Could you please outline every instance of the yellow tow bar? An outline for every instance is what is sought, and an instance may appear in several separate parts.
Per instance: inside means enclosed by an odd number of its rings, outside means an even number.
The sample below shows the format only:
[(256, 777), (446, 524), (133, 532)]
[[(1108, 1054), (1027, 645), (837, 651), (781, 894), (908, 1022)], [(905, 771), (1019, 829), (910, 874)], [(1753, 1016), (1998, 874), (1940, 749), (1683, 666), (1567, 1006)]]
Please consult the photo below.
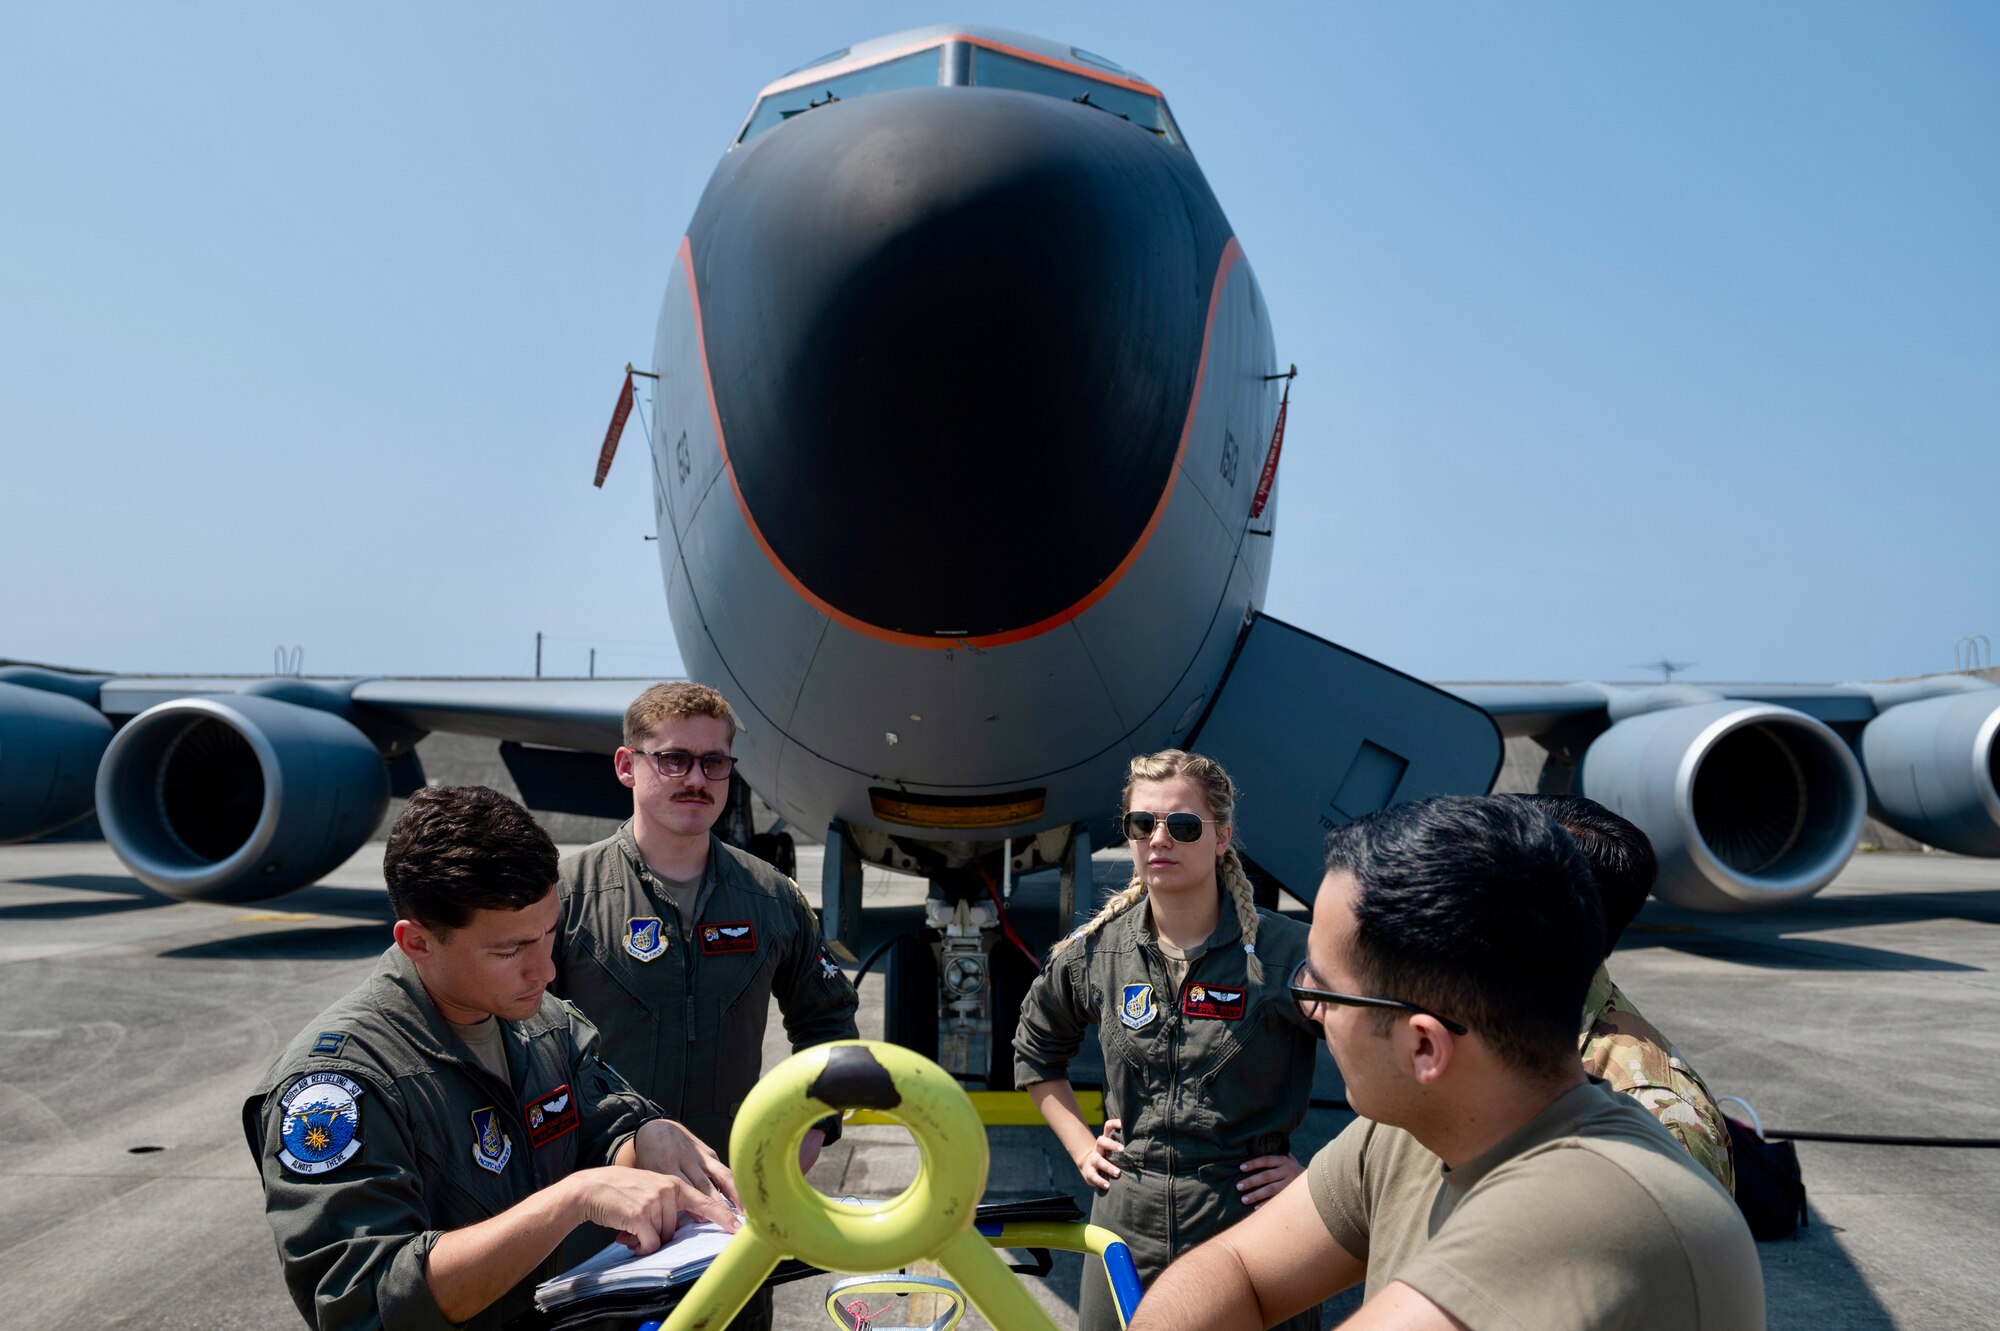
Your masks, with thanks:
[[(758, 1082), (740, 1108), (731, 1138), (731, 1159), (746, 1218), (743, 1226), (665, 1321), (663, 1331), (699, 1331), (726, 1326), (783, 1259), (794, 1259), (835, 1273), (895, 1272), (925, 1258), (937, 1262), (992, 1325), (1011, 1331), (1055, 1331), (1055, 1325), (991, 1245), (1061, 1247), (1105, 1256), (1122, 1320), (1136, 1307), (1138, 1290), (1124, 1246), (1114, 1234), (1092, 1225), (1026, 1224), (975, 1227), (975, 1211), (987, 1183), (988, 1155), (984, 1126), (967, 1093), (938, 1065), (901, 1046), (874, 1041), (847, 1041), (814, 1047), (789, 1057)], [(805, 1131), (829, 1113), (864, 1109), (905, 1127), (916, 1141), (921, 1163), (915, 1181), (895, 1198), (861, 1205), (835, 1201), (810, 1187), (797, 1165)]]

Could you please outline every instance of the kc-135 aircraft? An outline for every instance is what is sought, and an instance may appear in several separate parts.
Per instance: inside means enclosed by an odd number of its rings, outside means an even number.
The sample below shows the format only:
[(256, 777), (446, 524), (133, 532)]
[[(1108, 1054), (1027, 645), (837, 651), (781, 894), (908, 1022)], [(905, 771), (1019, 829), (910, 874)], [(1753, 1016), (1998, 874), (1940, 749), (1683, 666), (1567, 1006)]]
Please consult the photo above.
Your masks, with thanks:
[[(1128, 69), (1074, 47), (983, 27), (930, 27), (865, 42), (807, 64), (764, 88), (721, 158), (677, 253), (656, 328), (657, 411), (647, 435), (667, 605), (689, 675), (723, 689), (744, 717), (739, 773), (785, 821), (827, 844), (821, 895), (827, 937), (850, 958), (858, 946), (864, 862), (928, 878), (927, 925), (890, 952), (890, 1033), (968, 1078), (1007, 1082), (1008, 1038), (1028, 972), (995, 883), (1059, 866), (1062, 920), (1087, 908), (1091, 838), (1110, 833), (1127, 757), (1173, 745), (1214, 754), (1247, 790), (1239, 834), (1261, 887), (1310, 901), (1319, 879), (1319, 829), (1425, 794), (1489, 790), (1507, 736), (1533, 736), (1547, 752), (1542, 788), (1586, 792), (1638, 822), (1661, 852), (1660, 895), (1688, 907), (1735, 912), (1798, 900), (1826, 885), (1855, 849), (1866, 809), (1922, 842), (1967, 854), (2000, 856), (2000, 690), (1971, 676), (1833, 687), (1430, 686), (1261, 613), (1278, 511), (1282, 372), (1262, 291), (1161, 92)], [(169, 897), (236, 902), (275, 896), (310, 883), (352, 854), (378, 826), (388, 798), (423, 781), (412, 746), (430, 730), (495, 737), (529, 804), (548, 810), (625, 814), (609, 769), (630, 682), (117, 678), (0, 669), (0, 841), (39, 837), (92, 813), (131, 872)], [(740, 780), (724, 827), (733, 840), (785, 861), (788, 839), (751, 828)]]

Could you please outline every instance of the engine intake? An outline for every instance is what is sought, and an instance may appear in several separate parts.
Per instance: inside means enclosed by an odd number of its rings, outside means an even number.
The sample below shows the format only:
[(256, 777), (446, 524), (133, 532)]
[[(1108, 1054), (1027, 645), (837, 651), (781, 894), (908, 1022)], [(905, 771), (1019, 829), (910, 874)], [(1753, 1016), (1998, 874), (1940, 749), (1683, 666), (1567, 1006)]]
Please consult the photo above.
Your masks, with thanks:
[(61, 830), (87, 816), (92, 808), (95, 772), (112, 736), (111, 723), (90, 704), (57, 692), (0, 681), (0, 843), (27, 840)]
[(2000, 690), (1982, 690), (1915, 701), (1890, 708), (1865, 726), (1859, 748), (1877, 815), (1894, 828), (1926, 844), (1957, 853), (1978, 856), (2000, 856)]
[(1771, 704), (1717, 701), (1648, 712), (1619, 721), (1589, 746), (1578, 776), (1582, 792), (1629, 818), (1650, 836), (1661, 863), (1655, 895), (1684, 907), (1723, 913), (1773, 908), (1811, 896), (1841, 871), (1858, 843), (1865, 810), (1865, 790), (1859, 765), (1845, 743), (1824, 724), (1800, 712)]
[(141, 713), (115, 735), (98, 769), (96, 805), (106, 839), (136, 877), (164, 895), (184, 900), (244, 902), (272, 897), (311, 883), (353, 854), (378, 827), (390, 796), (386, 768), (373, 743), (353, 724), (328, 712), (260, 696), (231, 695), (170, 700)]

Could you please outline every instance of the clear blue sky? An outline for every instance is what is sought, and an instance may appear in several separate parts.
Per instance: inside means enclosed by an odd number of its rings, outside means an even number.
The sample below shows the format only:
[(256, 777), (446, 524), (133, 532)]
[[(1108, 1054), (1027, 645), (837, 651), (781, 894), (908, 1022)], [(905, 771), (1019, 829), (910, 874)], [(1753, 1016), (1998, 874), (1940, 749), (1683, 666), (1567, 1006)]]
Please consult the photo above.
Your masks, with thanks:
[(1959, 634), (2000, 632), (1993, 517), (2000, 478), (2000, 8), (1992, 5), (996, 4), (970, 16), (907, 3), (759, 5), (9, 5), (0, 78), (0, 655), (134, 671), (262, 671), (276, 643), (303, 644), (308, 673), (524, 673), (544, 629), (550, 670), (581, 673), (593, 642), (607, 673), (676, 672), (636, 431), (602, 493), (587, 482), (623, 363), (650, 361), (653, 324), (676, 245), (716, 159), (762, 82), (826, 50), (919, 23), (970, 18), (1071, 42), (1121, 60), (1164, 88), (1267, 293), (1282, 359), (1298, 362), (1269, 611), (1419, 675), (1459, 679), (1629, 678), (1660, 653), (1699, 663), (1697, 678), (1829, 680), (1945, 669)]

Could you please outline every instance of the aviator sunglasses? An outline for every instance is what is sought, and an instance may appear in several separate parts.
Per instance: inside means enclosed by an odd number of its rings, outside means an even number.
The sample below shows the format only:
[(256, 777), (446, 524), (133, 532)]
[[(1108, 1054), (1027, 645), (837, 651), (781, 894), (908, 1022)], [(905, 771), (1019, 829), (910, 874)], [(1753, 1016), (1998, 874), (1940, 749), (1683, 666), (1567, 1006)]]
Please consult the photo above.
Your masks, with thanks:
[(1186, 844), (1196, 842), (1201, 838), (1204, 825), (1218, 820), (1205, 820), (1190, 812), (1178, 812), (1162, 815), (1147, 811), (1136, 810), (1125, 813), (1122, 820), (1122, 830), (1127, 840), (1142, 841), (1150, 839), (1157, 825), (1163, 821), (1169, 835), (1174, 841)]

